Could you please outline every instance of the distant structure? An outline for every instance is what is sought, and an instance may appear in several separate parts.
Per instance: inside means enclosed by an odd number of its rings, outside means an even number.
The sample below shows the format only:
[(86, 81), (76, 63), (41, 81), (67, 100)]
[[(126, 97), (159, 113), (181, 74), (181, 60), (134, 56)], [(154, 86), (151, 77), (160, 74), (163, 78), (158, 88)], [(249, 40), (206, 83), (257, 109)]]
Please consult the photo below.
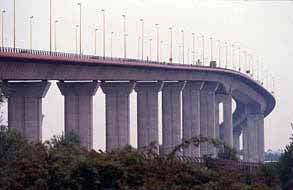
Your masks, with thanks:
[[(264, 118), (271, 113), (275, 105), (275, 97), (259, 83), (241, 72), (218, 67), (215, 62), (209, 66), (189, 65), (128, 59), (113, 58), (52, 52), (0, 47), (0, 80), (4, 80), (8, 88), (8, 126), (17, 130), (30, 141), (42, 141), (42, 100), (45, 96), (50, 86), (50, 80), (58, 80), (58, 86), (64, 98), (65, 128), (65, 133), (72, 131), (78, 134), (82, 145), (90, 150), (93, 145), (93, 97), (100, 86), (106, 97), (106, 150), (108, 151), (126, 146), (130, 143), (130, 121), (129, 95), (135, 90), (137, 94), (137, 136), (138, 148), (142, 148), (159, 139), (158, 130), (158, 93), (162, 90), (162, 126), (163, 140), (160, 152), (165, 153), (169, 152), (184, 139), (188, 139), (195, 136), (200, 136), (220, 139), (243, 155), (244, 160), (250, 162), (264, 162)], [(216, 150), (212, 145), (202, 144), (199, 148), (191, 146), (183, 150), (182, 154), (186, 156), (194, 156), (198, 157), (209, 154), (216, 157)], [(219, 104), (223, 105), (223, 123), (219, 122)], [(236, 101), (236, 111), (232, 111), (232, 100)], [(240, 140), (241, 140), (244, 148), (240, 151)]]

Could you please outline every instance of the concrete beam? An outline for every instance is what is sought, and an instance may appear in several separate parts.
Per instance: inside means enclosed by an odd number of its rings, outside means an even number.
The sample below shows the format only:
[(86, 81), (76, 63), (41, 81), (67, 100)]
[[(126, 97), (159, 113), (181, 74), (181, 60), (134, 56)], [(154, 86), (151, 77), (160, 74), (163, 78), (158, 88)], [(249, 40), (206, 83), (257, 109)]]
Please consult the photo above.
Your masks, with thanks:
[(135, 82), (102, 82), (101, 87), (106, 96), (106, 150), (111, 151), (116, 149), (120, 149), (130, 144), (130, 119), (129, 96), (135, 86)]
[(93, 148), (93, 98), (100, 84), (96, 81), (92, 82), (58, 82), (57, 84), (61, 92), (64, 97), (65, 105), (64, 103), (65, 129), (65, 134), (72, 133), (76, 134), (79, 138), (81, 145), (89, 150)]
[[(183, 122), (183, 140), (188, 140), (193, 137), (199, 137), (200, 135), (200, 91), (204, 83), (202, 82), (196, 82), (188, 81), (185, 86), (184, 90), (182, 92), (182, 102), (183, 106), (182, 110)], [(186, 156), (194, 156), (199, 157), (200, 155), (200, 151), (199, 147), (196, 147), (192, 145), (189, 146), (183, 149), (183, 154)]]
[(150, 145), (152, 143), (159, 143), (158, 128), (158, 94), (161, 90), (163, 86), (163, 82), (137, 82), (136, 85), (135, 90), (137, 93), (137, 137), (138, 149), (141, 149), (145, 147)]
[(173, 150), (175, 146), (176, 146), (181, 143), (181, 93), (184, 88), (185, 84), (185, 82), (165, 82), (162, 91), (162, 110), (163, 132), (163, 136), (162, 153), (166, 154)]
[(8, 127), (17, 130), (23, 136), (32, 142), (37, 142), (42, 140), (42, 122), (43, 118), (42, 111), (42, 99), (46, 94), (50, 86), (50, 82), (44, 81), (42, 82), (10, 82), (6, 83), (7, 92), (5, 92), (8, 97)]
[[(218, 83), (212, 82), (205, 82), (200, 94), (200, 133), (202, 137), (206, 137), (216, 139), (215, 122), (215, 116), (216, 104), (215, 93), (218, 87)], [(216, 151), (213, 145), (211, 145), (207, 143), (202, 143), (200, 146), (200, 152), (201, 156), (208, 155), (210, 155), (214, 157), (216, 155)]]

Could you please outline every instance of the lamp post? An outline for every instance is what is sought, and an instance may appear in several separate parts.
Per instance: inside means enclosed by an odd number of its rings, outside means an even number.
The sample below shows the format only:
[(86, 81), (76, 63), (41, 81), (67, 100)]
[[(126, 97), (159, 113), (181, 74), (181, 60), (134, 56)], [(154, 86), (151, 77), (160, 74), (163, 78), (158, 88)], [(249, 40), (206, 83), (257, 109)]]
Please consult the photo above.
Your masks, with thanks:
[(241, 71), (241, 49), (239, 45), (238, 50), (238, 69), (240, 73)]
[(112, 59), (113, 56), (113, 36), (114, 32), (111, 32), (110, 39), (110, 53)]
[(184, 40), (185, 42), (184, 37), (184, 30), (181, 30), (182, 36), (182, 62), (184, 65), (185, 57), (185, 45)]
[(97, 53), (97, 34), (98, 28), (95, 28), (94, 31), (94, 55), (98, 54)]
[(137, 43), (138, 47), (138, 60), (140, 57), (140, 45), (141, 37), (139, 35)]
[(173, 44), (173, 28), (171, 27), (169, 27), (170, 33), (170, 58), (169, 59), (170, 63), (172, 63), (173, 57), (173, 46), (172, 48)]
[(164, 60), (163, 59), (163, 53), (162, 49), (163, 45), (163, 40), (161, 40), (160, 43), (160, 61)]
[(55, 53), (57, 50), (57, 26), (58, 20), (55, 20), (54, 23), (54, 39), (55, 49)]
[(49, 48), (51, 53), (52, 49), (52, 0), (50, 0), (49, 5), (49, 18), (50, 16), (49, 21), (50, 19), (49, 26), (50, 24), (49, 29), (49, 45), (50, 47)]
[(161, 61), (160, 60), (159, 57), (160, 47), (159, 49), (160, 44), (159, 37), (159, 24), (155, 24), (156, 28), (156, 32), (157, 36), (156, 35), (157, 41), (157, 62)]
[(149, 39), (149, 61), (153, 60), (152, 59), (152, 39)]
[(225, 42), (225, 51), (226, 49), (225, 56), (226, 54), (225, 67), (227, 70), (228, 66), (228, 44), (229, 43)]
[(201, 35), (202, 39), (202, 57), (203, 61), (202, 59), (202, 63), (204, 66), (205, 54), (205, 39), (204, 35)]
[(141, 23), (141, 60), (143, 60), (144, 56), (144, 19), (140, 19)]
[(79, 6), (80, 11), (79, 26), (80, 30), (79, 32), (80, 36), (79, 51), (80, 56), (82, 53), (82, 3), (78, 3), (77, 5)]
[(235, 46), (233, 43), (231, 46), (232, 50), (231, 54), (232, 52), (232, 54), (231, 58), (234, 71), (235, 70), (236, 70), (234, 59), (234, 55), (235, 51), (234, 50)]
[(124, 14), (122, 15), (123, 19), (123, 32), (124, 32), (123, 36), (124, 46), (123, 44), (124, 50), (124, 57), (126, 60), (127, 54), (127, 43), (126, 34), (127, 36), (126, 31), (126, 15)]
[(195, 64), (195, 33), (192, 33), (192, 64)]
[(75, 25), (75, 43), (76, 41), (75, 47), (75, 51), (76, 49), (75, 53), (78, 54), (78, 33), (79, 25)]
[(16, 46), (16, 0), (14, 0), (13, 7), (13, 15), (14, 13), (13, 18), (13, 46), (15, 50)]
[(105, 21), (105, 9), (102, 9), (101, 11), (103, 15), (103, 56), (105, 59), (106, 55), (106, 38), (105, 40), (106, 36)]
[(211, 55), (211, 60), (209, 61), (213, 61), (213, 37), (210, 37), (210, 45), (211, 51), (210, 49), (211, 53), (210, 51)]
[(218, 57), (219, 67), (221, 67), (221, 42), (222, 41), (218, 40)]
[(33, 18), (35, 17), (31, 16), (29, 17), (30, 21), (30, 49), (32, 49), (32, 41), (33, 35), (32, 37), (33, 34), (33, 30), (32, 32), (33, 28)]
[(2, 27), (1, 25), (1, 30), (2, 38), (1, 36), (2, 40), (1, 39), (2, 43), (2, 47), (4, 47), (4, 15), (6, 12), (6, 10), (2, 10), (1, 14), (2, 13), (1, 17), (2, 15), (1, 20)]

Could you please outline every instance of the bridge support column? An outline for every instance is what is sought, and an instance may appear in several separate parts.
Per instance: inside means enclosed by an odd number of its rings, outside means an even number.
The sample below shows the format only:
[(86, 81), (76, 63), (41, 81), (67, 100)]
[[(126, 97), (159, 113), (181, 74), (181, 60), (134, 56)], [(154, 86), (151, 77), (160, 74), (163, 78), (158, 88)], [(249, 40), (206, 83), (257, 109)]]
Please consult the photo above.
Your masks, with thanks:
[[(183, 123), (183, 140), (188, 140), (193, 137), (199, 137), (200, 135), (200, 90), (203, 86), (203, 82), (191, 82), (191, 81), (186, 83), (185, 87), (182, 93), (182, 101), (183, 105), (182, 109)], [(200, 151), (199, 147), (195, 147), (194, 145), (189, 145), (189, 146), (183, 149), (183, 154), (186, 156), (194, 156), (199, 157), (200, 155)]]
[(8, 127), (17, 130), (24, 137), (28, 139), (29, 141), (33, 142), (37, 142), (42, 140), (42, 122), (43, 118), (42, 111), (42, 99), (46, 94), (50, 86), (50, 82), (44, 81), (42, 82), (10, 82), (6, 83), (8, 99)]
[(135, 82), (103, 82), (101, 85), (102, 90), (106, 95), (106, 150), (111, 151), (116, 149), (120, 149), (130, 144), (130, 123), (129, 96), (135, 86)]
[(244, 160), (250, 162), (263, 162), (264, 158), (264, 115), (262, 114), (249, 114), (247, 117), (247, 124), (243, 130), (243, 134), (244, 136), (243, 141), (244, 148), (243, 146), (244, 152)]
[(224, 96), (223, 107), (223, 127), (223, 139), (224, 143), (232, 148), (233, 146), (233, 134), (232, 117), (232, 96), (229, 94)]
[[(205, 82), (205, 83), (201, 91), (200, 98), (200, 133), (202, 137), (214, 138), (216, 137), (215, 124), (215, 114), (216, 106), (215, 93), (218, 87), (218, 83), (214, 82)], [(210, 144), (206, 143), (201, 143), (200, 148), (200, 152), (201, 156), (208, 155), (210, 155), (214, 157), (216, 154), (216, 150), (214, 146)]]
[(137, 93), (137, 135), (138, 149), (140, 149), (150, 145), (150, 144), (154, 142), (158, 145), (159, 141), (158, 132), (158, 92), (162, 90), (163, 84), (162, 82), (137, 82), (136, 85), (135, 90)]
[(163, 137), (162, 152), (165, 154), (170, 153), (170, 151), (172, 151), (174, 147), (181, 143), (181, 92), (185, 86), (185, 82), (165, 82), (164, 85), (162, 92), (162, 110), (163, 132)]
[(264, 137), (264, 116), (263, 114), (259, 114), (255, 117), (258, 119), (256, 119), (258, 131), (258, 150), (259, 158), (259, 162), (264, 162), (265, 151), (264, 148), (265, 144)]
[(241, 132), (242, 130), (240, 126), (239, 127), (233, 128), (233, 147), (237, 152), (238, 154), (240, 151), (240, 138)]
[(81, 145), (89, 150), (93, 148), (93, 97), (96, 93), (100, 83), (96, 82), (58, 82), (57, 84), (64, 98), (65, 133), (66, 134), (72, 133), (76, 134), (79, 138)]

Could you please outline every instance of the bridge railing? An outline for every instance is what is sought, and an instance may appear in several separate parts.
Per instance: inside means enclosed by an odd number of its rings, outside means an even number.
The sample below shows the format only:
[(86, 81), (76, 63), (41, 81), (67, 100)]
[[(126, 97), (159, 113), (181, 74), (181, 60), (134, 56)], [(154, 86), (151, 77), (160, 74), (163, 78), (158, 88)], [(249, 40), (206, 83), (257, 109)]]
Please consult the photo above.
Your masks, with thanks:
[(218, 168), (231, 171), (237, 171), (249, 173), (255, 173), (259, 171), (259, 169), (264, 165), (260, 163), (256, 163), (248, 162), (231, 160), (227, 160), (212, 158), (195, 157), (178, 155), (172, 158), (173, 159), (168, 159), (167, 157), (163, 156), (150, 157), (150, 155), (144, 155), (143, 153), (143, 157), (147, 160), (153, 160), (158, 158), (163, 159), (165, 159), (165, 161), (174, 162), (178, 161), (184, 163), (189, 164), (195, 167), (204, 168), (204, 167), (209, 168)]

